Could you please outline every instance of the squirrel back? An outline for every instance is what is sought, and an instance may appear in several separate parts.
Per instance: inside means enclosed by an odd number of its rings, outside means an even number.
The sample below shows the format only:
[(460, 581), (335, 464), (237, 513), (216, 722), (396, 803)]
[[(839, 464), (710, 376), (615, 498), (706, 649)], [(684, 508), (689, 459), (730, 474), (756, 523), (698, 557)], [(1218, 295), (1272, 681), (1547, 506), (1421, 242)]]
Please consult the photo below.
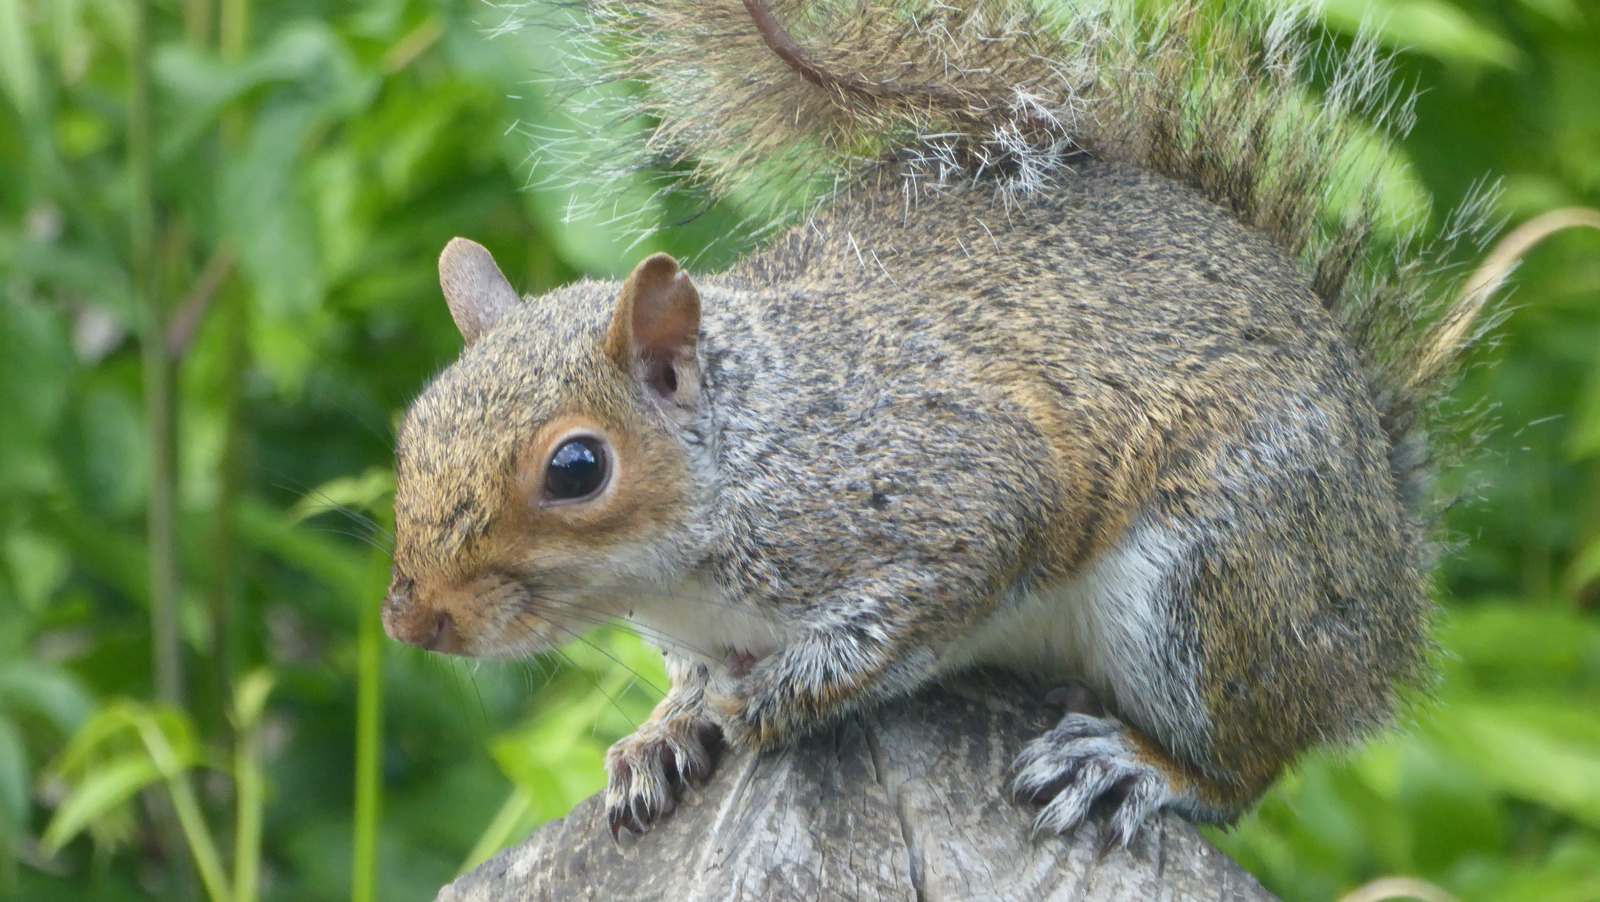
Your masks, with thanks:
[[(1089, 158), (1151, 172), (1189, 186), (1295, 259), (1359, 356), (1391, 442), (1393, 475), (1414, 511), (1432, 519), (1446, 500), (1432, 496), (1432, 475), (1459, 455), (1458, 431), (1434, 420), (1454, 383), (1461, 354), (1493, 323), (1479, 315), (1507, 272), (1470, 283), (1455, 258), (1459, 244), (1480, 241), (1488, 229), (1489, 187), (1473, 193), (1424, 239), (1427, 209), (1395, 209), (1391, 195), (1418, 196), (1395, 158), (1373, 150), (1405, 135), (1413, 121), (1412, 96), (1389, 87), (1391, 62), (1367, 36), (1342, 49), (1315, 33), (1306, 3), (1241, 4), (1185, 0), (1155, 7), (1126, 0), (996, 0), (957, 4), (909, 4), (895, 0), (765, 0), (587, 0), (566, 27), (589, 46), (575, 54), (574, 81), (630, 80), (645, 90), (594, 101), (615, 121), (659, 120), (653, 129), (618, 136), (603, 158), (582, 157), (581, 179), (653, 166), (666, 172), (660, 190), (704, 197), (766, 198), (740, 230), (762, 236), (807, 218), (834, 198), (871, 187), (898, 195), (907, 210), (951, 186), (970, 185), (992, 191), (995, 214), (1055, 192), (1070, 161)], [(523, 5), (507, 27), (537, 19), (533, 5)]]

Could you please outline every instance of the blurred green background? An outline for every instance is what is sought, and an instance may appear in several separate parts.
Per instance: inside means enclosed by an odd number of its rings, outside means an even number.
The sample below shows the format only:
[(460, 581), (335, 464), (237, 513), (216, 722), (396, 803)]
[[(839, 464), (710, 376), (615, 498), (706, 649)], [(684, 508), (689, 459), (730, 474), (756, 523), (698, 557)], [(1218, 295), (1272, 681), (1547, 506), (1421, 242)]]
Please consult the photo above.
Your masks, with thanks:
[[(703, 268), (725, 264), (738, 249), (708, 242), (739, 220), (721, 207), (638, 245), (600, 219), (569, 221), (571, 190), (551, 185), (534, 149), (543, 136), (594, 134), (533, 82), (559, 54), (559, 36), (535, 29), (489, 38), (501, 15), (478, 0), (0, 0), (0, 895), (24, 899), (426, 899), (454, 875), (600, 788), (603, 749), (646, 713), (664, 683), (656, 654), (611, 629), (540, 661), (480, 665), (434, 658), (385, 640), (375, 620), (389, 570), (381, 533), (392, 485), (392, 431), (407, 402), (459, 350), (433, 268), (440, 248), (455, 234), (486, 243), (518, 288), (536, 292), (587, 273), (618, 276), (650, 250), (667, 249)], [(1458, 397), (1498, 422), (1467, 474), (1484, 482), (1447, 518), (1451, 537), (1467, 543), (1442, 566), (1441, 688), (1402, 732), (1356, 752), (1308, 760), (1221, 844), (1288, 900), (1330, 900), (1380, 875), (1419, 876), (1465, 899), (1600, 901), (1600, 234), (1563, 233), (1536, 249), (1516, 276), (1510, 319), (1478, 356)], [(1323, 16), (1342, 42), (1367, 18), (1398, 54), (1397, 83), (1422, 89), (1416, 130), (1400, 147), (1441, 214), (1484, 177), (1504, 179), (1499, 213), (1511, 226), (1559, 206), (1600, 206), (1600, 5), (1589, 0), (1331, 0)], [(611, 183), (574, 189), (673, 222), (685, 212), (650, 208), (642, 185)]]

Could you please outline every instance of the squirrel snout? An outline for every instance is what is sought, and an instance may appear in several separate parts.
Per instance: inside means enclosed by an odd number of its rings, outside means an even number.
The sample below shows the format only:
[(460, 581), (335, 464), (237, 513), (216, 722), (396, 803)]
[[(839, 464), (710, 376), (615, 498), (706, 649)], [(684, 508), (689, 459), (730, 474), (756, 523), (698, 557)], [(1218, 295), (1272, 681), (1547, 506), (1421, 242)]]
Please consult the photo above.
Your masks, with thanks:
[(383, 603), (382, 620), (386, 633), (395, 640), (428, 650), (446, 653), (459, 653), (459, 635), (452, 615), (415, 600), (413, 580), (401, 578), (392, 586)]

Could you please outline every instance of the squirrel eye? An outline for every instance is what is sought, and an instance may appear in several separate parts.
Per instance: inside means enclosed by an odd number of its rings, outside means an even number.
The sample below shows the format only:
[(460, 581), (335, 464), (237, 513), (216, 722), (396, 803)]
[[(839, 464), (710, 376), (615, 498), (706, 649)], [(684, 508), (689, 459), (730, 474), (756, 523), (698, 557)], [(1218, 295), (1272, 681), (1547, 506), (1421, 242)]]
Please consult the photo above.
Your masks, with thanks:
[(562, 443), (552, 456), (546, 470), (545, 493), (547, 499), (555, 501), (580, 500), (594, 495), (605, 485), (608, 473), (608, 462), (603, 442), (591, 436), (580, 436)]

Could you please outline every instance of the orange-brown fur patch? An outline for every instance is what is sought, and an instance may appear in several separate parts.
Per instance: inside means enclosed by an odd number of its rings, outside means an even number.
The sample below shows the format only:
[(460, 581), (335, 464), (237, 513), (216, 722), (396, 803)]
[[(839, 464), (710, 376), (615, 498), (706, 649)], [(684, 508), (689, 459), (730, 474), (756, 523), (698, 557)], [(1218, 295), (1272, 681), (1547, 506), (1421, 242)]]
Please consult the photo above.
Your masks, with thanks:
[[(611, 428), (582, 413), (555, 417), (541, 429), (514, 464), (515, 484), (526, 503), (510, 506), (490, 535), (501, 561), (515, 561), (518, 567), (542, 569), (564, 566), (575, 557), (601, 549), (632, 544), (652, 530), (654, 524), (677, 517), (682, 500), (684, 474), (671, 455), (651, 454), (658, 439), (642, 430)], [(544, 504), (540, 501), (546, 466), (562, 439), (581, 433), (598, 436), (606, 442), (611, 471), (607, 487), (594, 499), (574, 503)]]

